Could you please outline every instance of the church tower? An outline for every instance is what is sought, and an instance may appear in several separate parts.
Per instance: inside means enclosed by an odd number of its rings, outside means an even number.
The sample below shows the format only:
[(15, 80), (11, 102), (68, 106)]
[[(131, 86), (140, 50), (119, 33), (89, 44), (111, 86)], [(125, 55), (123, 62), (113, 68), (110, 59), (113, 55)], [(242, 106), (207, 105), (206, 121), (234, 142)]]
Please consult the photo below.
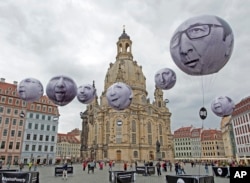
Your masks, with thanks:
[[(133, 60), (132, 49), (132, 42), (130, 38), (123, 27), (123, 31), (116, 44), (117, 46), (117, 53), (115, 63), (110, 63), (104, 81), (104, 90), (100, 97), (100, 104), (98, 104), (97, 100), (88, 105), (86, 110), (81, 117), (84, 121), (82, 127), (85, 134), (82, 134), (82, 146), (81, 150), (83, 159), (90, 158), (90, 159), (103, 160), (108, 159), (118, 161), (155, 160), (159, 158), (173, 160), (173, 147), (171, 129), (170, 113), (163, 98), (163, 93), (160, 89), (156, 88), (154, 92), (155, 97), (152, 105), (147, 97), (148, 93), (146, 90), (146, 79), (142, 71), (142, 66), (138, 65), (137, 61)], [(106, 96), (106, 92), (109, 87), (116, 82), (122, 82), (130, 86), (133, 92), (133, 98), (130, 106), (124, 110), (118, 111), (110, 107), (108, 104)], [(156, 142), (160, 141), (160, 149), (158, 153), (156, 151)]]

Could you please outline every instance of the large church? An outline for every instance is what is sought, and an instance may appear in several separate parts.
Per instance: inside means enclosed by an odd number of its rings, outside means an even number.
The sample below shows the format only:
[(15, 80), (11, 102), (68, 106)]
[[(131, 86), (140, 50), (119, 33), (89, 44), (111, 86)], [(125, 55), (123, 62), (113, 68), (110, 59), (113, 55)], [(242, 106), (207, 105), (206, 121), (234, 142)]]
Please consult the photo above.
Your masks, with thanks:
[[(163, 91), (157, 88), (154, 89), (154, 100), (151, 104), (147, 97), (148, 93), (146, 89), (146, 79), (142, 70), (142, 66), (138, 65), (137, 61), (133, 60), (132, 49), (132, 42), (129, 36), (124, 29), (117, 43), (117, 52), (116, 61), (110, 64), (104, 80), (104, 90), (100, 97), (100, 104), (98, 101), (98, 96), (94, 101), (88, 105), (86, 110), (81, 113), (82, 124), (81, 147), (81, 155), (83, 159), (89, 159), (104, 160), (106, 159), (118, 161), (146, 161), (160, 159), (173, 160), (173, 136), (171, 133), (171, 114), (163, 97)], [(116, 82), (122, 82), (130, 86), (133, 92), (133, 97), (132, 102), (128, 108), (119, 111), (112, 108), (108, 105), (106, 94), (107, 89)]]

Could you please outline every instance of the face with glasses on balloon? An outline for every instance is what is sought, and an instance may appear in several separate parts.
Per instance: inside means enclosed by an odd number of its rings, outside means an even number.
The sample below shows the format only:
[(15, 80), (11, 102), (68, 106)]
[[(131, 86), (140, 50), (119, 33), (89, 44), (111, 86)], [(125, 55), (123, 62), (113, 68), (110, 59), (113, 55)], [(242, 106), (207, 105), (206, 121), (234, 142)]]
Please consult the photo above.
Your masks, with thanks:
[(195, 17), (187, 20), (178, 27), (173, 36), (170, 43), (170, 49), (171, 55), (173, 59), (176, 64), (180, 69), (188, 74), (193, 75), (202, 75), (211, 74), (219, 71), (227, 62), (230, 58), (233, 46), (233, 34), (231, 29), (229, 25), (222, 19), (215, 16), (205, 15), (203, 16)]

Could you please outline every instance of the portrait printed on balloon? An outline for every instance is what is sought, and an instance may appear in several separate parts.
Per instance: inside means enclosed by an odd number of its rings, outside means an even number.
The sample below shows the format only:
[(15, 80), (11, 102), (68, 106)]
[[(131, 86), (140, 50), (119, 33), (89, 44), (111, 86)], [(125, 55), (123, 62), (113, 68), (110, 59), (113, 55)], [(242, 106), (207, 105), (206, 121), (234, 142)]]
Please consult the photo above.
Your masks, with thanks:
[(214, 113), (215, 114), (220, 117), (225, 117), (231, 115), (235, 107), (235, 105), (232, 99), (226, 96), (219, 96), (221, 97), (217, 97), (213, 100), (211, 104), (211, 108)]
[(18, 97), (27, 102), (32, 102), (36, 101), (41, 97), (43, 96), (44, 91), (42, 83), (38, 80), (34, 78), (27, 78), (25, 79), (24, 79), (18, 84), (17, 89)]
[(118, 83), (115, 83), (108, 88), (107, 91), (106, 95), (109, 106), (117, 110), (122, 110), (128, 107), (131, 103), (133, 97), (133, 93), (131, 88), (127, 84), (120, 82), (116, 82)]
[(227, 22), (219, 17), (210, 15), (204, 15), (202, 16), (194, 17), (187, 20), (182, 23), (177, 29), (174, 33), (171, 39), (170, 46), (170, 52), (173, 60), (178, 67), (184, 72), (190, 75), (205, 75), (212, 74), (217, 72), (227, 63), (230, 58), (233, 49), (234, 39), (233, 33), (231, 28)]
[(165, 90), (170, 89), (175, 85), (176, 81), (176, 76), (175, 72), (171, 69), (167, 68), (163, 68), (163, 69), (158, 70), (155, 75), (155, 83), (158, 89), (159, 88)]
[(77, 97), (78, 101), (84, 104), (88, 104), (91, 103), (96, 96), (96, 90), (92, 85), (88, 84), (84, 85), (82, 85), (78, 87), (77, 93)]
[(70, 78), (66, 76), (62, 76), (62, 75), (60, 76), (56, 76), (51, 79), (48, 83), (46, 88), (46, 92), (49, 99), (54, 103), (57, 105), (62, 106), (66, 105), (72, 101), (75, 97), (77, 93), (77, 86), (73, 79)]

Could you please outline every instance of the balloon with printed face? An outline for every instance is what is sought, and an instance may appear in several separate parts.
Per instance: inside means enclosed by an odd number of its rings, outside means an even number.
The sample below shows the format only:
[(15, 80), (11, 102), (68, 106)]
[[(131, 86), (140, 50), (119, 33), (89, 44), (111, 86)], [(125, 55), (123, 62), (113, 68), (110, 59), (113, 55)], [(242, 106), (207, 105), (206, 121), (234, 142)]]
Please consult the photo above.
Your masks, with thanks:
[(106, 95), (109, 106), (117, 110), (122, 110), (128, 107), (131, 103), (133, 97), (133, 93), (131, 87), (126, 84), (121, 82), (117, 82), (110, 86), (107, 90)]
[(235, 107), (235, 105), (232, 99), (226, 96), (219, 96), (221, 97), (217, 97), (213, 100), (211, 104), (211, 108), (214, 113), (215, 114), (220, 117), (225, 117), (231, 115)]
[(64, 106), (71, 102), (75, 97), (77, 93), (77, 86), (73, 79), (70, 79), (72, 78), (66, 76), (60, 75), (61, 76), (56, 76), (52, 78), (51, 79), (48, 83), (46, 88), (46, 92), (48, 97), (51, 101), (57, 105), (62, 106)]
[(155, 81), (156, 87), (161, 89), (166, 90), (170, 89), (175, 85), (176, 81), (176, 75), (174, 71), (172, 69), (168, 68), (165, 68), (158, 70), (155, 75)]
[(34, 78), (27, 78), (25, 79), (24, 79), (18, 84), (17, 89), (18, 97), (27, 102), (32, 102), (36, 101), (41, 97), (43, 96), (44, 91), (42, 83), (38, 80)]
[(226, 21), (219, 17), (211, 15), (204, 15), (202, 16), (194, 17), (189, 19), (185, 21), (177, 28), (172, 37), (170, 43), (170, 52), (173, 60), (178, 67), (184, 72), (190, 75), (206, 75), (215, 73), (222, 69), (229, 59), (230, 59), (233, 48), (234, 40), (232, 29)]
[(92, 102), (96, 96), (96, 90), (92, 85), (88, 84), (84, 85), (82, 85), (78, 87), (77, 93), (77, 97), (78, 101), (84, 104), (88, 104)]

